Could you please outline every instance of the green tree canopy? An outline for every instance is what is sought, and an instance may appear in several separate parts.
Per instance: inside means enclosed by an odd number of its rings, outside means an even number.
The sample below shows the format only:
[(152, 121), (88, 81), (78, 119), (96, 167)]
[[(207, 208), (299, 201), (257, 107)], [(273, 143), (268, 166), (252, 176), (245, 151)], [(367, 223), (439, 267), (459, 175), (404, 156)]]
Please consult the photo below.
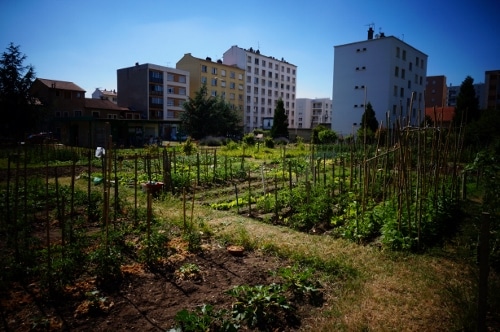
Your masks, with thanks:
[(194, 98), (189, 98), (183, 105), (184, 111), (181, 117), (181, 130), (195, 139), (199, 139), (208, 136), (214, 136), (241, 135), (242, 131), (240, 122), (240, 118), (236, 110), (228, 103), (223, 99), (219, 97), (209, 97), (207, 91), (206, 85), (204, 85), (196, 93)]
[(336, 142), (338, 138), (337, 133), (330, 129), (327, 129), (322, 131), (318, 134), (319, 139), (322, 144), (332, 144)]
[(479, 119), (480, 116), (478, 99), (476, 95), (475, 89), (473, 84), (475, 80), (471, 77), (467, 76), (461, 84), (457, 100), (453, 122), (456, 125), (464, 124), (465, 125)]
[(313, 144), (328, 144), (333, 143), (337, 141), (338, 137), (337, 133), (329, 128), (324, 126), (325, 125), (319, 125), (315, 127), (314, 127), (312, 131), (312, 134), (311, 139)]
[(378, 128), (378, 122), (376, 118), (376, 115), (370, 102), (368, 102), (366, 106), (365, 111), (362, 116), (361, 123), (360, 125), (362, 129), (366, 128), (371, 130), (373, 134), (374, 133), (375, 133)]
[(289, 138), (288, 127), (288, 118), (285, 112), (284, 104), (282, 99), (280, 98), (277, 102), (274, 115), (273, 124), (270, 131), (271, 137), (276, 138), (280, 137), (284, 137)]
[(29, 90), (35, 79), (34, 67), (31, 65), (24, 65), (27, 56), (20, 52), (20, 46), (16, 46), (11, 42), (4, 53), (3, 51), (0, 61), (0, 110), (2, 118), (0, 128), (2, 131), (2, 135), (6, 135), (22, 139), (24, 134), (35, 129), (37, 124), (38, 116), (29, 95)]

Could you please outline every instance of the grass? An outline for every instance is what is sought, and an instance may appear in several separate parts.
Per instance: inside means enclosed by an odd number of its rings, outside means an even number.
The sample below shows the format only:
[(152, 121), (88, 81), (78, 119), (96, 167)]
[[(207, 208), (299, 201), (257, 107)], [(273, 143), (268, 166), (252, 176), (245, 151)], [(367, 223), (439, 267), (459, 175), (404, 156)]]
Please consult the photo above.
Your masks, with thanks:
[[(476, 295), (474, 267), (448, 253), (438, 254), (433, 253), (421, 254), (396, 253), (382, 250), (373, 246), (360, 246), (348, 241), (327, 236), (310, 235), (294, 231), (288, 228), (265, 224), (245, 217), (224, 212), (207, 210), (202, 207), (196, 206), (194, 215), (201, 216), (212, 229), (214, 235), (225, 242), (241, 244), (250, 249), (259, 250), (285, 257), (322, 271), (327, 302), (321, 314), (307, 330), (316, 331), (435, 331), (468, 330), (473, 328), (476, 302)], [(498, 287), (496, 282), (492, 287)]]

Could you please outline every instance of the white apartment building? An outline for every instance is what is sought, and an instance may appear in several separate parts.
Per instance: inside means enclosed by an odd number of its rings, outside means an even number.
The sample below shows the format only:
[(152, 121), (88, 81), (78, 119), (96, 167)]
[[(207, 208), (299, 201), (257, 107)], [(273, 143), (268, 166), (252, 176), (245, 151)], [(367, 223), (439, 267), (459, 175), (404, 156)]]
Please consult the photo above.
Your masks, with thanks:
[(312, 129), (317, 126), (321, 124), (327, 126), (331, 126), (332, 108), (332, 102), (330, 98), (317, 98), (313, 99), (307, 98), (296, 98), (296, 107), (295, 116), (293, 121), (299, 129)]
[(289, 63), (282, 58), (280, 60), (273, 57), (262, 55), (259, 50), (248, 49), (244, 49), (237, 46), (233, 46), (223, 54), (223, 64), (237, 67), (246, 71), (246, 80), (245, 84), (246, 94), (243, 116), (244, 130), (247, 133), (257, 129), (271, 129), (273, 123), (274, 113), (277, 102), (280, 98), (283, 100), (285, 111), (288, 116), (289, 128), (296, 128), (296, 123), (294, 122), (295, 114), (296, 82), (297, 66)]
[(135, 111), (140, 111), (143, 120), (151, 120), (149, 126), (145, 128), (145, 136), (160, 136), (166, 139), (175, 139), (180, 127), (181, 115), (184, 112), (183, 105), (188, 99), (190, 78), (189, 72), (179, 69), (161, 66), (147, 63), (143, 64), (136, 63), (135, 66), (119, 69), (117, 70), (118, 106), (127, 107)]
[(386, 128), (393, 129), (398, 119), (403, 126), (417, 126), (424, 120), (425, 107), (424, 102), (424, 92), (426, 87), (427, 55), (401, 40), (393, 36), (386, 36), (382, 33), (375, 35), (373, 30), (370, 26), (367, 40), (342, 45), (334, 46), (334, 69), (332, 98), (333, 102), (332, 129), (342, 136), (349, 135), (358, 130), (367, 103), (371, 103), (377, 119)]

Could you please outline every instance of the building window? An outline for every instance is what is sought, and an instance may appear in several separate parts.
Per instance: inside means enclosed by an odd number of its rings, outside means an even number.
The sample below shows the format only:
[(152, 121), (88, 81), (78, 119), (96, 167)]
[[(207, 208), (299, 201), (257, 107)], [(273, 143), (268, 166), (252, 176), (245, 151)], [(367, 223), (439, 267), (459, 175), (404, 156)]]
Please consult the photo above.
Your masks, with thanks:
[(412, 62), (409, 62), (409, 71), (412, 71)]
[(402, 69), (401, 72), (401, 78), (404, 79), (405, 79), (405, 69)]
[(212, 72), (213, 75), (216, 75), (217, 73), (217, 68), (213, 67), (211, 72)]
[(235, 72), (231, 71), (230, 74), (230, 78), (234, 79), (235, 77)]
[(226, 76), (226, 70), (222, 69), (221, 70), (221, 76), (224, 77)]
[(235, 83), (234, 82), (230, 82), (230, 89), (235, 89)]
[(400, 58), (400, 48), (398, 47), (396, 47), (396, 57), (399, 58)]
[(201, 65), (201, 72), (206, 73), (207, 71), (207, 66), (205, 65)]
[(402, 86), (400, 89), (400, 97), (404, 97), (404, 89)]
[(213, 86), (217, 86), (217, 78), (212, 78), (211, 81), (211, 85)]
[(411, 80), (408, 80), (408, 89), (411, 89)]
[(186, 95), (186, 88), (181, 88), (183, 87), (179, 88), (178, 94), (181, 95)]
[(226, 87), (226, 83), (223, 79), (221, 82), (221, 87)]
[(259, 65), (259, 58), (255, 58), (254, 60), (254, 64), (257, 65)]
[(117, 115), (115, 114), (108, 114), (108, 119), (117, 119)]
[[(174, 75), (170, 73), (168, 73), (167, 76), (167, 81), (171, 81), (170, 82), (174, 81)], [(184, 79), (185, 81), (185, 78)]]
[(235, 94), (234, 93), (230, 93), (230, 98), (228, 99), (233, 100), (235, 99)]
[(97, 111), (92, 111), (92, 117), (95, 118), (99, 118), (99, 112)]
[(239, 90), (243, 90), (243, 85), (241, 84), (239, 84), (238, 87)]
[(77, 110), (75, 111), (74, 112), (74, 117), (81, 117), (82, 115), (82, 111)]
[(241, 74), (238, 74), (238, 78), (239, 80), (243, 80), (243, 74), (239, 73)]
[(251, 56), (247, 56), (247, 63), (251, 63)]
[(201, 82), (202, 84), (206, 84), (207, 82), (207, 77), (203, 76), (201, 78)]
[(402, 57), (402, 59), (406, 61), (406, 50), (403, 50)]
[(216, 90), (212, 90), (211, 95), (212, 97), (216, 97), (217, 95), (217, 91)]
[(399, 68), (397, 65), (395, 68), (395, 76), (398, 77), (399, 75)]
[(395, 84), (393, 90), (393, 94), (396, 98), (397, 96), (398, 88)]

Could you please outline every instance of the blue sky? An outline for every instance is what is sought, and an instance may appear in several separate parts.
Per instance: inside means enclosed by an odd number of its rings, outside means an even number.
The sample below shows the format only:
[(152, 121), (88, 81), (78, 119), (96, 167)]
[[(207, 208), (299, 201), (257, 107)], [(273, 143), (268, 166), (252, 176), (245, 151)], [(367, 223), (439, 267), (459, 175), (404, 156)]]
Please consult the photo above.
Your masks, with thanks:
[(192, 0), (178, 1), (160, 0), (138, 1), (125, 0), (85, 1), (61, 0), (0, 0), (0, 46), (3, 53), (12, 41), (27, 57), (25, 64), (33, 64), (38, 78), (72, 81), (87, 91), (87, 98), (97, 88), (116, 89), (116, 70), (139, 63), (150, 63), (171, 67), (187, 52), (196, 57), (218, 59), (233, 45), (261, 50), (261, 54), (281, 58), (297, 66), (297, 98), (323, 98), (332, 96), (333, 63), (334, 46), (364, 40), (367, 36), (368, 24), (375, 23), (375, 31), (395, 36), (428, 55), (428, 75), (446, 75), (448, 84), (460, 85), (468, 74), (478, 83), (484, 82), (484, 71), (500, 69), (500, 0), (494, 0), (428, 0), (420, 1), (398, 0), (311, 0), (306, 2), (296, 1), (224, 1), (220, 0), (204, 1)]

